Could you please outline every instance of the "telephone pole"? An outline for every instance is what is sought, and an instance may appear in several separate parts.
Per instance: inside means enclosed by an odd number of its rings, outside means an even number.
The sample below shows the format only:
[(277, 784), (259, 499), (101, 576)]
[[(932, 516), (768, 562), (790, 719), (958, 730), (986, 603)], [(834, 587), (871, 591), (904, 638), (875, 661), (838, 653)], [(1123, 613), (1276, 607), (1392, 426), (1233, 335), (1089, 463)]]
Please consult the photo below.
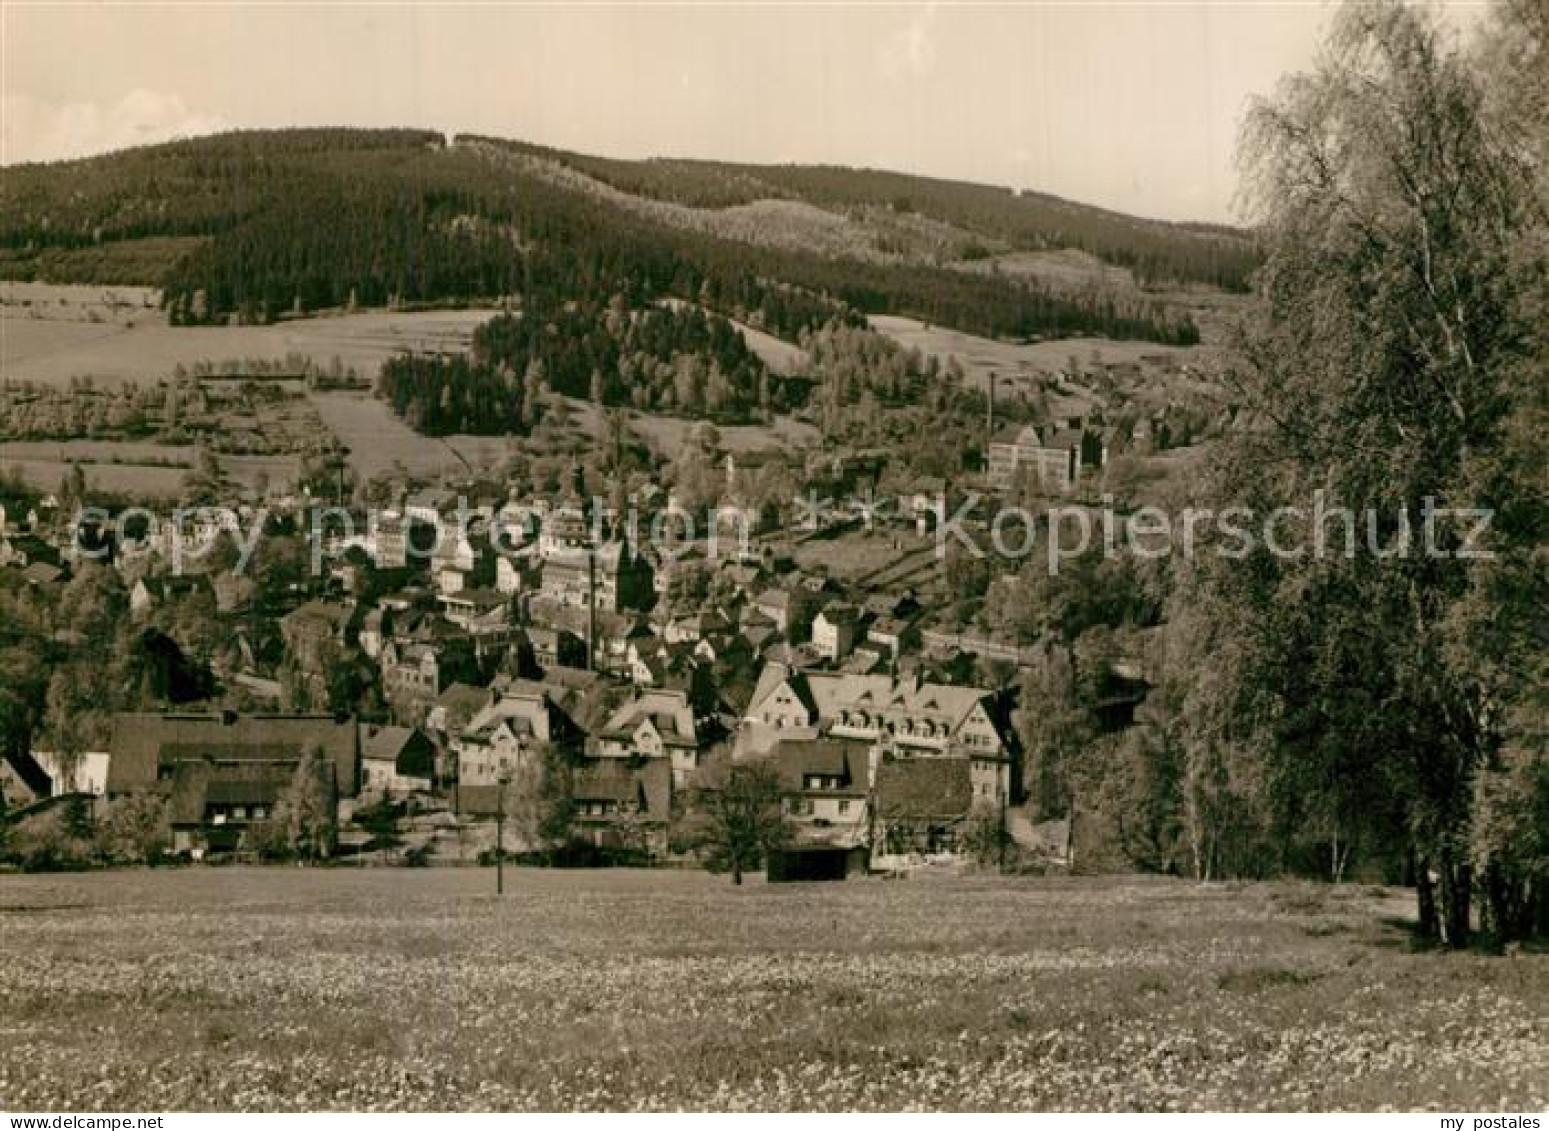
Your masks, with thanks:
[(503, 829), (505, 816), (504, 805), (505, 790), (508, 779), (507, 771), (502, 767), (497, 777), (497, 810), (496, 814), (497, 840), (495, 852), (497, 875), (497, 896), (503, 896), (503, 862), (504, 854)]

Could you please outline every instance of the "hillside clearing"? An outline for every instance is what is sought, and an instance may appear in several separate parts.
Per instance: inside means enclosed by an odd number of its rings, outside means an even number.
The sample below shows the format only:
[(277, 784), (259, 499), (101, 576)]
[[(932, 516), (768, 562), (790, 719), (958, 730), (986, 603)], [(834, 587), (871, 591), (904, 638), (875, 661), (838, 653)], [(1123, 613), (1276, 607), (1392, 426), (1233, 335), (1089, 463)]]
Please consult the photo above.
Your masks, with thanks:
[(969, 387), (986, 389), (990, 372), (996, 372), (999, 389), (1030, 387), (1033, 379), (1052, 376), (1065, 369), (1072, 356), (1083, 364), (1096, 360), (1103, 364), (1134, 363), (1145, 357), (1186, 359), (1194, 352), (1191, 348), (1164, 346), (1155, 343), (1097, 338), (1070, 338), (1023, 344), (980, 337), (900, 316), (878, 315), (868, 319), (875, 329), (906, 348), (915, 348), (928, 356), (936, 356), (943, 364), (954, 356), (964, 368)]
[[(379, 311), (297, 320), (265, 326), (171, 327), (160, 311), (134, 307), (121, 311), (117, 319), (88, 317), (101, 305), (80, 306), (40, 300), (28, 307), (9, 301), (0, 306), (0, 379), (24, 380), (53, 385), (88, 376), (97, 384), (152, 383), (170, 378), (179, 364), (190, 369), (196, 362), (259, 359), (277, 362), (295, 354), (327, 367), (336, 357), (344, 367), (372, 380), (383, 362), (400, 351), (466, 351), (475, 328), (493, 316), (489, 310)], [(126, 292), (131, 288), (32, 287), (31, 292), (48, 291), (79, 304), (107, 291)]]
[(417, 433), (395, 415), (386, 404), (367, 394), (340, 392), (313, 393), (311, 399), (324, 423), (349, 450), (349, 462), (358, 475), (367, 478), (380, 475), (399, 463), (412, 475), (426, 477), (461, 473), (467, 466), (447, 441)]

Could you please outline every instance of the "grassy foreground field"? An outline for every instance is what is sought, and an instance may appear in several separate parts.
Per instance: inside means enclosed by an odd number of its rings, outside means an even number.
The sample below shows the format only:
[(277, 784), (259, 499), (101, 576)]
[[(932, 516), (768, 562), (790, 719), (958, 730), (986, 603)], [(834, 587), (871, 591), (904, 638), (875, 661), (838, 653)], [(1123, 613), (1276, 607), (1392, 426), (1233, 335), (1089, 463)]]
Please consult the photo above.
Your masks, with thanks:
[(1290, 885), (1206, 886), (1156, 880), (940, 878), (741, 888), (697, 873), (515, 872), (497, 903), (489, 870), (369, 871), (274, 869), (127, 873), (0, 879), (0, 1107), (9, 1110), (416, 1108), (1358, 1108), (1543, 1109), (1549, 1102), (1549, 957), (1409, 954), (1399, 917), (1409, 908), (1400, 893)]

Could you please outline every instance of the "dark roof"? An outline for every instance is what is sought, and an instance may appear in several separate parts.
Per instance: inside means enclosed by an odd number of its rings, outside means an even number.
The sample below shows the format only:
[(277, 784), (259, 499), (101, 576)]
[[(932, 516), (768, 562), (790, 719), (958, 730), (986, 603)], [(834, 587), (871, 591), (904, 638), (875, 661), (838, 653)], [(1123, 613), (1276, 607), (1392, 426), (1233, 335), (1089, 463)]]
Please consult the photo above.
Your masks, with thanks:
[(199, 761), (187, 761), (178, 764), (174, 772), (168, 808), (169, 821), (175, 825), (195, 825), (204, 823), (208, 804), (274, 806), (294, 778), (294, 768), (283, 764), (267, 763), (222, 763)]
[(372, 729), (363, 738), (362, 757), (377, 761), (391, 761), (394, 765), (396, 773), (407, 777), (428, 778), (434, 774), (434, 745), (419, 729), (397, 726), (385, 726)]
[(453, 714), (464, 713), (469, 718), (490, 701), (490, 689), (459, 682), (453, 682), (436, 699), (435, 704)]
[(671, 801), (671, 767), (666, 759), (653, 759), (638, 768), (610, 764), (586, 767), (576, 772), (572, 785), (572, 796), (578, 800), (611, 800), (621, 804), (638, 802), (642, 804), (642, 815), (652, 820), (665, 822), (669, 818)]
[(632, 773), (626, 770), (616, 771), (611, 767), (587, 768), (576, 773), (572, 787), (572, 795), (578, 801), (599, 800), (610, 800), (622, 803), (633, 803), (639, 796), (639, 784)]
[(52, 782), (50, 776), (28, 751), (14, 750), (8, 752), (0, 751), (0, 759), (10, 766), (14, 774), (31, 793), (40, 799), (48, 797), (52, 791)]
[(783, 739), (774, 744), (772, 754), (779, 769), (782, 788), (787, 792), (806, 792), (805, 783), (808, 776), (838, 777), (843, 782), (838, 788), (821, 792), (865, 795), (868, 787), (868, 749), (866, 743), (831, 739)]
[(120, 712), (114, 717), (110, 751), (108, 793), (117, 794), (157, 787), (160, 766), (193, 760), (297, 763), (308, 748), (316, 744), (333, 766), (336, 787), (341, 794), (354, 795), (358, 779), (359, 739), (353, 716), (338, 720), (332, 716), (301, 714), (245, 715), (210, 713), (154, 713)]
[(972, 803), (972, 793), (969, 762), (966, 758), (946, 757), (924, 757), (885, 762), (878, 767), (876, 786), (877, 814), (884, 819), (927, 820), (939, 819), (954, 820), (967, 816)]

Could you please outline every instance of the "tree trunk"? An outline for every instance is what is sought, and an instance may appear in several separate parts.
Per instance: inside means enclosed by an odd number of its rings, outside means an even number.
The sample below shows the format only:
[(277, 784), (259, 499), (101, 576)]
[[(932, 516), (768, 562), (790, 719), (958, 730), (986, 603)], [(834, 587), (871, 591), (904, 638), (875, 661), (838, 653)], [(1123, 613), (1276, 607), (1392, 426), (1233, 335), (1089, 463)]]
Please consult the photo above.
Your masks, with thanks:
[(1511, 884), (1505, 874), (1498, 860), (1491, 858), (1486, 864), (1480, 880), (1480, 933), (1494, 946), (1499, 946), (1513, 938), (1516, 915)]
[(733, 862), (733, 881), (734, 885), (741, 885), (743, 881), (743, 876), (741, 862), (738, 860)]
[(1446, 846), (1439, 855), (1439, 894), (1441, 939), (1450, 949), (1463, 949), (1469, 944), (1472, 883), (1471, 867), (1465, 862), (1455, 861), (1452, 847)]
[(1441, 934), (1436, 902), (1436, 895), (1430, 868), (1430, 860), (1426, 857), (1417, 855), (1414, 862), (1417, 903), (1417, 929), (1420, 937), (1427, 940), (1437, 940)]
[(1543, 891), (1517, 870), (1504, 866), (1494, 858), (1487, 863), (1481, 881), (1481, 931), (1493, 946), (1498, 947), (1546, 933)]

